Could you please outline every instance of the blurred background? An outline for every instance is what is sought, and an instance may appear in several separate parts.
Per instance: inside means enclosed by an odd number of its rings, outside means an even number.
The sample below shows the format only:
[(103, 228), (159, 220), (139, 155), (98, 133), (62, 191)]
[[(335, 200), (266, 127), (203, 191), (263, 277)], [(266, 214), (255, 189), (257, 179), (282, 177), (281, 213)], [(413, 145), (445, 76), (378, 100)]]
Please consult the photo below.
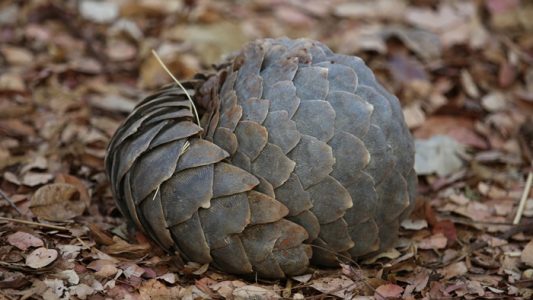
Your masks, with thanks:
[[(53, 170), (81, 172), (87, 177), (101, 171), (105, 143), (120, 121), (142, 96), (171, 80), (152, 56), (151, 49), (156, 50), (174, 74), (182, 81), (218, 62), (250, 40), (265, 37), (305, 37), (320, 40), (336, 52), (361, 56), (374, 71), (383, 84), (400, 98), (408, 124), (418, 138), (428, 138), (437, 134), (446, 134), (460, 143), (481, 150), (501, 150), (507, 159), (519, 163), (523, 155), (516, 137), (519, 126), (532, 111), (533, 93), (533, 2), (518, 0), (457, 1), (407, 0), (348, 1), (342, 0), (259, 0), (255, 1), (161, 0), (83, 0), (78, 1), (30, 0), (26, 1), (1, 1), (0, 6), (0, 149), (0, 170), (39, 155), (56, 155)], [(418, 170), (423, 173), (450, 174), (462, 165), (456, 158), (450, 171), (443, 165), (419, 165)], [(18, 182), (25, 178), (23, 172), (9, 177)]]

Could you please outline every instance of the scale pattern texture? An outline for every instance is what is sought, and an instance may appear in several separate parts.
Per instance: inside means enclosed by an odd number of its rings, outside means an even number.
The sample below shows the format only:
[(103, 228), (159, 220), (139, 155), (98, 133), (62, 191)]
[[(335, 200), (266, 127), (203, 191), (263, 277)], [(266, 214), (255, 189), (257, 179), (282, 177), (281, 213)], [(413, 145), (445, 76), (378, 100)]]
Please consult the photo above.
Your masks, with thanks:
[(343, 255), (357, 259), (392, 247), (398, 234), (399, 224), (411, 211), (414, 205), (416, 181), (413, 140), (404, 122), (399, 102), (377, 82), (371, 70), (357, 57), (336, 54), (320, 43), (312, 40), (266, 39), (247, 44), (243, 50), (218, 68), (216, 74), (186, 83), (186, 88), (202, 111), (201, 127), (196, 124), (191, 105), (183, 91), (175, 86), (166, 87), (143, 100), (115, 133), (107, 151), (106, 168), (117, 204), (121, 212), (161, 246), (187, 260), (210, 264), (229, 273), (248, 275), (255, 274), (264, 278), (278, 278), (305, 273), (310, 263), (321, 266), (335, 266)]

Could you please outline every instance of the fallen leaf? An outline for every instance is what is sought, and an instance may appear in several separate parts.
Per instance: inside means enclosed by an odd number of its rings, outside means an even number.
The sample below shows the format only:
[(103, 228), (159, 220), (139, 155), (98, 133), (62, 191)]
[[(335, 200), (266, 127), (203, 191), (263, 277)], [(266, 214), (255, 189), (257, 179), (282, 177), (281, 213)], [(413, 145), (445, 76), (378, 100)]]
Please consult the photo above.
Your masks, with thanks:
[(443, 177), (459, 171), (463, 166), (463, 162), (461, 158), (465, 152), (465, 148), (454, 140), (447, 136), (435, 136), (427, 140), (415, 140), (415, 146), (416, 150), (415, 155), (415, 169), (418, 175), (426, 175), (435, 173)]
[(8, 236), (7, 239), (8, 243), (24, 251), (31, 247), (40, 247), (44, 246), (44, 244), (42, 240), (29, 233), (19, 231), (15, 233)]
[(109, 23), (118, 17), (119, 13), (119, 7), (116, 2), (108, 1), (103, 2), (101, 1), (83, 0), (79, 7), (81, 15), (88, 20), (98, 23)]
[(192, 274), (199, 275), (201, 275), (207, 271), (209, 267), (209, 266), (208, 262), (207, 264), (203, 264), (201, 267), (196, 270), (192, 272)]
[(246, 284), (240, 281), (232, 281), (226, 280), (214, 284), (210, 286), (212, 290), (218, 293), (218, 294), (226, 299), (231, 299), (233, 296), (233, 292), (235, 288), (245, 286)]
[(386, 38), (391, 37), (395, 37), (401, 40), (405, 46), (427, 62), (441, 57), (442, 47), (439, 37), (432, 32), (421, 29), (414, 29), (395, 25), (394, 26), (390, 26), (384, 29), (381, 34)]
[(73, 259), (77, 257), (80, 253), (82, 249), (82, 247), (77, 245), (58, 245), (57, 247), (59, 250), (63, 258), (68, 259)]
[(425, 239), (424, 239), (418, 243), (418, 248), (421, 249), (442, 249), (446, 247), (447, 243), (447, 238), (441, 233), (437, 233)]
[(24, 92), (26, 88), (26, 86), (23, 79), (19, 74), (9, 73), (5, 73), (0, 75), (0, 91)]
[(80, 279), (77, 273), (73, 270), (64, 270), (60, 272), (57, 275), (59, 278), (67, 280), (68, 283), (72, 285), (76, 285), (79, 284)]
[(386, 284), (378, 287), (375, 291), (374, 297), (378, 300), (382, 300), (398, 298), (400, 297), (404, 289), (401, 287), (397, 285), (393, 284)]
[(477, 99), (480, 95), (479, 89), (478, 88), (471, 74), (466, 70), (462, 70), (461, 73), (461, 82), (465, 91), (467, 95), (474, 99)]
[(465, 262), (460, 261), (462, 262), (457, 262), (445, 267), (438, 272), (446, 279), (449, 279), (466, 274), (468, 271), (468, 269), (465, 263)]
[(178, 278), (178, 276), (174, 273), (166, 273), (157, 277), (156, 278), (160, 280), (162, 280), (170, 284), (173, 284), (177, 282)]
[(481, 102), (482, 105), (486, 110), (490, 112), (494, 112), (503, 110), (507, 107), (507, 103), (503, 94), (499, 92), (492, 92), (482, 97)]
[(80, 192), (80, 200), (85, 203), (87, 207), (89, 207), (91, 199), (90, 198), (89, 192), (87, 186), (78, 178), (74, 176), (66, 174), (58, 174), (55, 179), (56, 184), (57, 183), (65, 183), (73, 185), (77, 187), (79, 192)]
[(23, 175), (22, 182), (24, 185), (32, 187), (50, 182), (53, 178), (54, 177), (52, 174), (44, 173), (29, 172)]
[(402, 221), (401, 226), (406, 229), (411, 230), (420, 230), (428, 227), (428, 224), (426, 220), (422, 219), (415, 219), (417, 220), (410, 219), (406, 219)]
[(29, 283), (29, 278), (23, 274), (18, 272), (16, 272), (2, 271), (2, 275), (0, 277), (0, 289), (6, 289), (8, 288), (13, 289), (17, 289), (24, 286)]
[(251, 285), (248, 285), (234, 289), (233, 294), (235, 300), (258, 299), (278, 299), (281, 297), (273, 291), (266, 289), (262, 287)]
[(391, 248), (391, 249), (381, 252), (374, 256), (368, 259), (363, 262), (365, 264), (372, 264), (376, 262), (378, 260), (382, 258), (386, 258), (391, 260), (400, 257), (401, 253), (397, 250), (395, 248)]
[(35, 250), (29, 254), (26, 258), (26, 265), (34, 269), (38, 269), (47, 266), (53, 262), (58, 256), (58, 252), (54, 249), (49, 249), (42, 247)]
[(117, 95), (110, 94), (103, 97), (99, 96), (95, 96), (90, 98), (90, 102), (92, 106), (101, 109), (108, 111), (125, 112), (127, 113), (132, 111), (135, 106), (135, 102), (130, 99)]
[(73, 218), (82, 214), (86, 208), (86, 204), (81, 200), (80, 193), (77, 187), (73, 185), (65, 183), (54, 183), (43, 186), (36, 191), (31, 200), (30, 207), (33, 214), (41, 218), (51, 221), (64, 221)]
[(325, 277), (319, 278), (314, 280), (310, 282), (311, 287), (323, 293), (333, 295), (345, 299), (350, 299), (353, 294), (352, 291), (358, 287), (358, 285), (354, 283), (354, 281), (345, 276), (341, 275), (340, 277)]
[(100, 276), (98, 277), (106, 278), (114, 276), (119, 270), (116, 266), (115, 262), (113, 261), (102, 259), (98, 259), (100, 260), (95, 260), (88, 264), (86, 268), (96, 271), (95, 275)]
[(125, 268), (121, 267), (125, 270), (124, 271), (123, 273), (126, 278), (129, 278), (133, 276), (136, 277), (141, 277), (145, 272), (144, 268), (139, 267), (137, 264), (136, 264), (130, 263), (132, 264), (127, 264), (127, 267)]
[(75, 296), (83, 300), (88, 298), (86, 297), (92, 295), (97, 292), (96, 291), (93, 287), (89, 286), (83, 283), (81, 284), (69, 287), (69, 291), (72, 296)]
[(525, 247), (522, 252), (521, 257), (521, 261), (529, 266), (533, 266), (533, 240), (531, 240)]
[(33, 54), (28, 50), (23, 48), (8, 46), (2, 46), (4, 47), (0, 48), (0, 54), (1, 52), (9, 64), (16, 65), (26, 65), (30, 64), (33, 60)]
[(432, 233), (435, 234), (441, 233), (446, 237), (447, 241), (447, 245), (453, 245), (457, 239), (457, 232), (455, 226), (455, 224), (450, 220), (441, 220), (431, 225), (433, 226), (432, 227)]
[[(45, 279), (44, 281), (45, 285), (49, 288), (42, 294), (43, 299), (63, 299), (67, 290), (65, 286), (63, 281), (59, 279)], [(68, 297), (68, 293), (66, 296)]]
[(305, 275), (294, 276), (291, 278), (301, 283), (305, 283), (309, 281), (312, 277), (312, 274), (303, 274)]
[(109, 58), (113, 61), (119, 62), (131, 60), (135, 58), (137, 54), (137, 49), (133, 45), (129, 43), (124, 41), (118, 40), (117, 41), (113, 40), (108, 45), (106, 49), (106, 53)]
[[(155, 279), (151, 279), (144, 282), (139, 289), (140, 299), (166, 299), (171, 300), (186, 299), (205, 299), (200, 297), (192, 297), (192, 291), (187, 295), (187, 291), (185, 291), (185, 288), (179, 286), (167, 287), (162, 283)], [(190, 296), (188, 298), (185, 296)]]
[(118, 256), (129, 258), (139, 258), (145, 256), (149, 252), (151, 248), (150, 244), (146, 243), (140, 244), (131, 244), (123, 240), (116, 236), (113, 236), (114, 243), (111, 245), (102, 247), (102, 250), (108, 254)]
[(402, 17), (406, 8), (404, 3), (400, 1), (378, 0), (376, 1), (349, 1), (345, 3), (341, 3), (334, 6), (334, 14), (339, 17), (358, 19), (365, 18), (392, 18), (396, 19)]
[(407, 125), (410, 129), (422, 126), (426, 119), (426, 116), (419, 103), (415, 103), (403, 108), (403, 113), (405, 121)]
[(387, 65), (395, 81), (405, 84), (416, 80), (425, 81), (427, 82), (428, 76), (422, 64), (418, 60), (413, 57), (401, 54), (394, 54), (389, 60)]
[(246, 43), (248, 39), (241, 24), (233, 22), (223, 21), (211, 24), (190, 24), (186, 26), (180, 25), (168, 30), (165, 35), (169, 38), (186, 41), (193, 45), (195, 52), (201, 57), (201, 62), (207, 65), (218, 63), (223, 55), (239, 50), (242, 44)]

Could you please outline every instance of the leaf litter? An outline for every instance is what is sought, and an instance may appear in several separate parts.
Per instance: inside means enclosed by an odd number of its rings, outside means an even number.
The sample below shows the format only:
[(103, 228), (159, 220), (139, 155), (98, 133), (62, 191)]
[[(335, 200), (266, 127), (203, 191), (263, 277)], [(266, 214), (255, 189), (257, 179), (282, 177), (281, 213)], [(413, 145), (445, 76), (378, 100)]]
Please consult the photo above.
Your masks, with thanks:
[[(148, 1), (29, 1), (4, 1), (0, 6), (0, 69), (0, 216), (0, 296), (10, 299), (191, 299), (214, 298), (237, 299), (311, 299), (331, 297), (350, 299), (532, 298), (533, 290), (533, 194), (525, 185), (533, 164), (533, 46), (532, 35), (533, 6), (527, 1), (514, 0), (466, 1), (318, 1)], [(394, 249), (358, 262), (346, 262), (338, 269), (317, 269), (296, 278), (272, 282), (230, 276), (205, 265), (183, 262), (179, 257), (167, 255), (143, 235), (128, 228), (114, 204), (102, 166), (107, 141), (141, 95), (171, 80), (149, 51), (155, 48), (174, 77), (184, 81), (238, 48), (249, 39), (280, 36), (309, 37), (320, 40), (338, 52), (362, 57), (387, 89), (399, 96), (406, 120), (416, 139), (419, 181), (417, 206), (411, 218), (401, 224), (401, 237)]]

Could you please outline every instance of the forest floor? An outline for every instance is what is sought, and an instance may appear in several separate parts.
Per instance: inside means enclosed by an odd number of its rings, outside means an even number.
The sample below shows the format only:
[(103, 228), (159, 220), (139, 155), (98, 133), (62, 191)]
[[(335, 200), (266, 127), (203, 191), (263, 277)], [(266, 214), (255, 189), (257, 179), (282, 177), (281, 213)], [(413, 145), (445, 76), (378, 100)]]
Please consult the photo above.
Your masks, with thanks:
[[(344, 0), (172, 1), (82, 1), (30, 0), (0, 2), (0, 299), (190, 299), (213, 298), (242, 299), (319, 299), (331, 297), (366, 299), (533, 298), (533, 198), (525, 179), (531, 175), (533, 160), (533, 4), (522, 0), (457, 1), (405, 0), (348, 1)], [(182, 267), (175, 258), (167, 255), (140, 233), (130, 234), (115, 206), (104, 171), (104, 158), (107, 141), (141, 96), (171, 80), (149, 52), (154, 48), (179, 79), (188, 79), (256, 37), (307, 37), (322, 41), (336, 52), (361, 56), (374, 71), (381, 82), (401, 100), (407, 124), (416, 139), (416, 168), (419, 174), (418, 205), (410, 219), (403, 222), (398, 247), (371, 259), (341, 265), (341, 269), (317, 269), (309, 274), (281, 281), (247, 281), (192, 262)]]

